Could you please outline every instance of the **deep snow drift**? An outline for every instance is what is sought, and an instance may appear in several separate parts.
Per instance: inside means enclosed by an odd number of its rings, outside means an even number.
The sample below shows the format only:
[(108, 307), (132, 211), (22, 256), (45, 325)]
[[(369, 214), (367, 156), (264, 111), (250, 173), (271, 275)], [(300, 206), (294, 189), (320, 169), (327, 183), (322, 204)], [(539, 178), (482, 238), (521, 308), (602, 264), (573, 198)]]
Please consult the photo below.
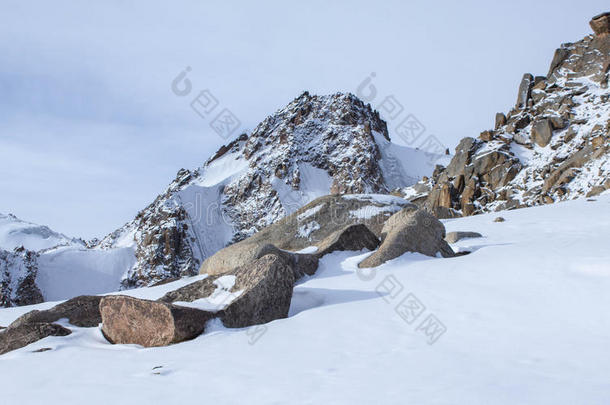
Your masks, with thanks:
[[(607, 313), (610, 306), (610, 197), (607, 193), (594, 201), (578, 200), (552, 205), (444, 221), (448, 231), (477, 231), (485, 238), (462, 240), (452, 247), (474, 253), (453, 259), (437, 259), (409, 253), (371, 271), (356, 272), (356, 265), (368, 252), (340, 252), (324, 257), (317, 274), (295, 287), (290, 317), (257, 327), (229, 331), (216, 322), (211, 331), (188, 343), (150, 349), (106, 343), (98, 328), (71, 328), (75, 333), (67, 337), (46, 339), (0, 357), (0, 387), (3, 403), (36, 404), (49, 401), (69, 403), (108, 404), (155, 403), (265, 403), (500, 404), (606, 404), (610, 402), (610, 318)], [(49, 302), (38, 306), (0, 309), (0, 325), (5, 326), (25, 311), (53, 306)], [(125, 292), (140, 297), (157, 298), (187, 279), (175, 283)], [(53, 350), (37, 353), (33, 351), (47, 347)], [(492, 222), (499, 215), (507, 221)]]

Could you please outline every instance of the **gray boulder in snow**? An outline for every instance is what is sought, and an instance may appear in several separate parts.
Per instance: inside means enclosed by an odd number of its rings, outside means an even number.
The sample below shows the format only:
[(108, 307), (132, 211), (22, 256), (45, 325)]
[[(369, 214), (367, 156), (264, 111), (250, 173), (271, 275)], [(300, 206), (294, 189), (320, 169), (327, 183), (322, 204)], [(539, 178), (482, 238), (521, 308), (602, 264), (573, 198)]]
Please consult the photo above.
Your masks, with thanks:
[[(251, 237), (221, 250), (204, 261), (199, 274), (227, 274), (233, 269), (260, 257), (266, 245), (272, 245), (281, 250), (296, 251), (312, 246), (319, 248), (315, 254), (319, 257), (333, 250), (360, 250), (364, 248), (374, 249), (379, 242), (374, 242), (380, 235), (384, 223), (391, 215), (405, 207), (416, 207), (402, 198), (386, 195), (329, 195), (317, 199), (300, 209), (257, 233)], [(312, 256), (293, 256), (298, 265), (295, 269), (298, 278), (303, 274), (312, 274), (309, 270), (315, 261)], [(359, 227), (351, 228), (354, 224)]]
[(234, 328), (245, 327), (269, 322), (277, 319), (286, 318), (290, 307), (295, 280), (293, 272), (278, 255), (269, 254), (251, 263), (236, 270), (236, 282), (231, 291), (242, 291), (240, 295), (231, 302), (220, 314), (221, 320), (225, 326)]
[(441, 255), (445, 257), (454, 257), (455, 253), (444, 239), (445, 235), (445, 229), (443, 224), (431, 214), (425, 210), (415, 210), (407, 208), (393, 215), (386, 223), (382, 231), (383, 241), (379, 249), (359, 264), (360, 268), (376, 267), (407, 252), (416, 252), (431, 256)]
[(457, 231), (455, 232), (449, 232), (444, 238), (446, 242), (451, 243), (455, 243), (459, 241), (460, 240), (470, 238), (479, 238), (483, 236), (481, 234), (476, 232), (471, 232)]

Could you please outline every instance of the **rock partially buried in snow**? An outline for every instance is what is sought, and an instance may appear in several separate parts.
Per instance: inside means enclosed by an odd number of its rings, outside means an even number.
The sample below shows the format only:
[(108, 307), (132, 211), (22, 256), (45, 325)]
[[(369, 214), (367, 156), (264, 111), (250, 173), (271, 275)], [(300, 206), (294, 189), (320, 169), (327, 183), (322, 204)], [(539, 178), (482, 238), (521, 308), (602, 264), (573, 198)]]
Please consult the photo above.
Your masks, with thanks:
[(392, 216), (385, 224), (382, 233), (383, 241), (379, 249), (359, 264), (361, 268), (378, 266), (407, 252), (416, 252), (431, 256), (455, 257), (455, 253), (443, 238), (445, 237), (445, 229), (443, 224), (431, 214), (424, 210), (415, 210), (406, 208)]
[(239, 268), (235, 271), (236, 281), (232, 291), (243, 291), (240, 295), (231, 302), (225, 309), (219, 313), (224, 326), (237, 328), (266, 323), (278, 319), (287, 317), (291, 302), (295, 279), (292, 269), (286, 265), (282, 259), (276, 255), (268, 254), (250, 264)]
[(6, 329), (0, 330), (0, 355), (23, 347), (49, 336), (66, 336), (72, 333), (70, 330), (60, 325), (52, 323), (24, 323), (14, 326), (10, 326)]
[(70, 324), (81, 327), (94, 327), (100, 324), (102, 321), (99, 309), (99, 304), (102, 298), (101, 296), (79, 296), (57, 305), (50, 309), (41, 311), (37, 310), (31, 311), (16, 319), (10, 326), (15, 326), (30, 323), (51, 323), (63, 318), (67, 318)]
[(449, 243), (455, 243), (463, 239), (474, 238), (479, 238), (483, 236), (481, 234), (476, 232), (471, 232), (457, 231), (455, 232), (450, 232), (445, 236), (445, 240)]
[(504, 222), (505, 222), (505, 219), (502, 217), (497, 217), (492, 221), (497, 223)]
[(206, 323), (216, 315), (213, 313), (193, 308), (183, 307), (162, 302), (139, 299), (126, 296), (117, 295), (104, 297), (100, 303), (100, 310), (102, 318), (102, 331), (104, 335), (111, 343), (120, 344), (136, 344), (146, 347), (152, 347), (163, 346), (188, 340), (195, 338), (204, 331)]

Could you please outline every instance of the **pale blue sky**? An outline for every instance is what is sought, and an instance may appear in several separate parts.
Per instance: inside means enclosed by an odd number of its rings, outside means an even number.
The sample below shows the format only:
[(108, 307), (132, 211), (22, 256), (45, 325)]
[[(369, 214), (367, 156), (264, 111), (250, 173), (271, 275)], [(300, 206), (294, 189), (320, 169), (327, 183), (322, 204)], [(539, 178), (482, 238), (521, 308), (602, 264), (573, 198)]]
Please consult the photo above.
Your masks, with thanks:
[(590, 33), (588, 22), (592, 16), (608, 9), (607, 1), (507, 1), (502, 3), (483, 1), (310, 1), (302, 2), (190, 1), (186, 2), (120, 1), (2, 1), (0, 12), (0, 212), (47, 225), (60, 232), (87, 238), (103, 235), (122, 225), (161, 193), (180, 168), (196, 168), (226, 141), (214, 133), (207, 120), (196, 115), (188, 106), (192, 97), (179, 98), (170, 91), (171, 80), (188, 65), (194, 94), (206, 88), (240, 119), (246, 131), (305, 90), (321, 94), (355, 90), (372, 71), (376, 73), (374, 84), (378, 91), (374, 106), (386, 95), (394, 95), (431, 133), (453, 150), (459, 139), (491, 127), (496, 111), (507, 111), (515, 102), (518, 83), (523, 73), (546, 74), (555, 48), (563, 42), (575, 41)]

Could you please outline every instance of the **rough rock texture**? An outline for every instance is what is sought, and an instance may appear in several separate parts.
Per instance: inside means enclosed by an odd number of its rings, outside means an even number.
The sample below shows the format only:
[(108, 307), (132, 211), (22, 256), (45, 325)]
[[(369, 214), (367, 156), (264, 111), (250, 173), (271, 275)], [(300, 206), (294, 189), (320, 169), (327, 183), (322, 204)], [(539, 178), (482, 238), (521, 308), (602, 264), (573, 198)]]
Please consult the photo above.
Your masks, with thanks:
[(594, 32), (598, 36), (605, 36), (610, 34), (610, 12), (606, 12), (596, 16), (590, 21), (590, 25)]
[[(160, 281), (195, 274), (204, 260), (227, 245), (244, 239), (320, 196), (338, 193), (383, 193), (415, 183), (421, 174), (410, 174), (408, 166), (419, 167), (399, 156), (403, 151), (390, 143), (386, 124), (372, 108), (353, 95), (339, 93), (327, 96), (314, 96), (306, 92), (258, 125), (250, 135), (243, 135), (222, 148), (198, 170), (180, 170), (175, 180), (153, 203), (139, 213), (135, 219), (102, 240), (96, 247), (106, 249), (121, 246), (133, 246), (137, 262), (123, 275), (122, 288), (130, 288), (154, 284)], [(414, 156), (425, 152), (412, 151)]]
[(29, 323), (50, 323), (58, 321), (60, 319), (66, 318), (70, 324), (81, 327), (94, 327), (99, 325), (102, 321), (99, 306), (102, 297), (98, 296), (80, 296), (71, 299), (59, 304), (48, 310), (33, 310), (19, 317), (10, 325), (11, 327)]
[(295, 279), (293, 271), (278, 256), (271, 254), (262, 257), (247, 265), (236, 270), (236, 283), (232, 291), (244, 291), (221, 312), (221, 318), (225, 326), (237, 328), (266, 323), (270, 321), (287, 317), (290, 306)]
[[(352, 225), (364, 224), (378, 238), (384, 223), (392, 214), (407, 206), (416, 207), (401, 198), (387, 195), (332, 195), (319, 198), (293, 213), (245, 240), (227, 247), (205, 260), (200, 270), (200, 274), (223, 274), (258, 257), (258, 252), (264, 245), (271, 244), (280, 249), (285, 250), (298, 251), (310, 246), (322, 247), (318, 252), (324, 249), (321, 244), (330, 247), (334, 242), (326, 239)], [(373, 245), (373, 238), (363, 230), (361, 237), (369, 241), (358, 241), (356, 251)], [(350, 238), (346, 234), (344, 238)]]
[(0, 249), (0, 307), (9, 307), (14, 306), (29, 305), (43, 302), (43, 297), (41, 292), (35, 282), (37, 271), (37, 253), (21, 248), (17, 248), (11, 252)]
[(104, 297), (100, 303), (100, 310), (102, 318), (102, 331), (104, 335), (111, 343), (120, 344), (137, 344), (147, 347), (163, 346), (195, 338), (204, 331), (206, 323), (215, 316), (213, 313), (197, 309), (178, 306), (158, 301), (152, 301), (117, 295)]
[(609, 17), (605, 14), (591, 22), (598, 35), (589, 36), (578, 42), (564, 44), (556, 51), (547, 77), (525, 75), (519, 88), (517, 105), (505, 115), (496, 116), (495, 129), (484, 132), (478, 139), (466, 138), (461, 141), (451, 162), (447, 167), (437, 167), (432, 177), (405, 190), (405, 195), (414, 194), (413, 189), (417, 188), (419, 195), (425, 190), (427, 195), (414, 202), (443, 218), (544, 204), (598, 194), (610, 188), (610, 106), (609, 76), (610, 64), (610, 36), (603, 34)]
[(471, 238), (479, 238), (483, 236), (479, 233), (475, 232), (455, 231), (457, 232), (450, 232), (446, 234), (445, 238), (444, 238), (446, 242), (451, 243), (455, 243), (461, 240)]
[(46, 337), (53, 336), (66, 336), (70, 334), (70, 330), (60, 325), (51, 323), (24, 323), (0, 330), (0, 355), (8, 352), (28, 345)]
[(416, 252), (435, 257), (439, 254), (445, 257), (454, 257), (455, 253), (444, 239), (445, 235), (445, 229), (443, 224), (431, 214), (425, 210), (419, 209), (406, 208), (395, 214), (386, 222), (382, 231), (383, 241), (380, 248), (358, 265), (362, 268), (375, 267), (400, 256), (406, 252)]

